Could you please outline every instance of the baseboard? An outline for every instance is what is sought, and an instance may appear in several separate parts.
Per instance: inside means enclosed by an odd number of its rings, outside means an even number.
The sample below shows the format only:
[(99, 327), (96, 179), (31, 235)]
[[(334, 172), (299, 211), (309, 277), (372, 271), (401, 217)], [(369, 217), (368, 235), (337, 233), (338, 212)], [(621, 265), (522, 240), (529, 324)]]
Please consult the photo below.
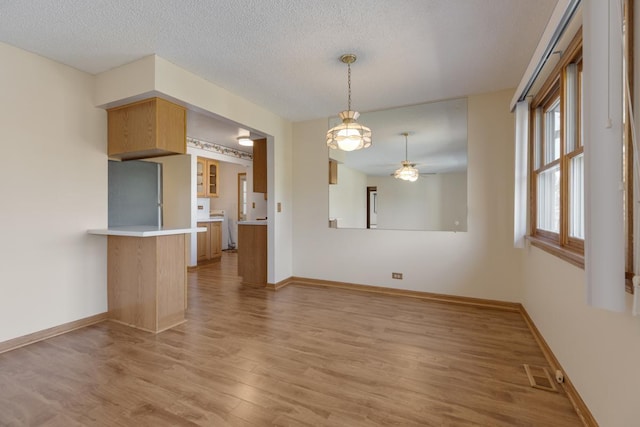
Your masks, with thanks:
[(593, 416), (575, 388), (564, 370), (558, 360), (555, 356), (526, 310), (524, 306), (520, 305), (520, 311), (529, 329), (534, 337), (545, 357), (550, 367), (554, 370), (560, 370), (563, 374), (564, 378), (563, 387), (576, 412), (586, 427), (597, 427), (598, 423)]
[(106, 312), (80, 319), (40, 331), (5, 341), (0, 343), (0, 354), (9, 351), (43, 340), (50, 338), (103, 321), (107, 319), (107, 312)]
[(276, 291), (285, 287), (293, 283), (293, 277), (290, 277), (285, 279), (274, 284), (272, 283), (267, 283), (265, 287), (270, 290)]
[(287, 285), (294, 284), (337, 288), (383, 294), (415, 298), (447, 303), (473, 306), (517, 312), (521, 311), (521, 305), (517, 303), (477, 298), (442, 294), (428, 292), (408, 290), (350, 283), (323, 280), (298, 277), (292, 277), (287, 280)]
[(563, 372), (564, 377), (563, 388), (578, 415), (586, 427), (598, 427), (597, 422), (575, 388), (557, 359), (535, 325), (533, 321), (522, 304), (517, 303), (433, 293), (427, 292), (406, 290), (349, 283), (297, 277), (292, 277), (280, 283), (286, 282), (281, 287), (293, 284), (323, 287), (330, 287), (399, 296), (410, 297), (446, 303), (502, 310), (520, 313), (539, 346), (549, 365), (554, 371), (558, 369)]

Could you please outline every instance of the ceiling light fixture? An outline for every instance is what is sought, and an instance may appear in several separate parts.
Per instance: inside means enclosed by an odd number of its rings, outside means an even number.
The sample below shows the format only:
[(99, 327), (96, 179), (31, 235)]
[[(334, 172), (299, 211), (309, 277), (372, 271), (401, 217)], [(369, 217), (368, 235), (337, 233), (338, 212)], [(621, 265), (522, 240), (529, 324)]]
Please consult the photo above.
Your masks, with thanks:
[(408, 132), (403, 132), (402, 134), (405, 138), (405, 160), (401, 162), (402, 166), (394, 172), (394, 178), (412, 182), (414, 182), (418, 179), (419, 175), (419, 171), (415, 168), (415, 164), (410, 163), (408, 160)]
[(240, 145), (245, 146), (253, 146), (253, 140), (252, 140), (247, 136), (239, 136), (241, 137), (237, 137), (237, 140)]
[(371, 146), (371, 130), (367, 127), (361, 125), (356, 122), (360, 114), (356, 111), (351, 111), (351, 64), (355, 62), (357, 58), (355, 54), (345, 54), (340, 57), (340, 61), (348, 65), (348, 109), (339, 113), (342, 123), (334, 127), (327, 132), (327, 143), (328, 147), (345, 151), (353, 151)]

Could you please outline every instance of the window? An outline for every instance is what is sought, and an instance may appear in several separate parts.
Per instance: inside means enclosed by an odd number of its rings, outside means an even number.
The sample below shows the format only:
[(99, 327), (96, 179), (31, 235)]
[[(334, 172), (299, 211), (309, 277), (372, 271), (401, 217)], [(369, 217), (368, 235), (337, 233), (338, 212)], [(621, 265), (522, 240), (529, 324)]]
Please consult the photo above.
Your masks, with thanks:
[(582, 40), (579, 32), (565, 52), (562, 59), (531, 104), (531, 126), (532, 156), (530, 180), (532, 198), (531, 209), (531, 229), (532, 243), (556, 254), (577, 265), (583, 266), (584, 240), (584, 182), (583, 149), (580, 127), (581, 105)]
[[(530, 150), (530, 243), (584, 268), (585, 208), (583, 129), (583, 101), (582, 38), (580, 30), (567, 48), (558, 64), (531, 103)], [(627, 290), (631, 290), (631, 279), (634, 274), (634, 238), (633, 187), (634, 183), (632, 130), (629, 118), (629, 109), (633, 104), (633, 0), (624, 0), (623, 44), (625, 73), (623, 101), (623, 173), (625, 213)]]

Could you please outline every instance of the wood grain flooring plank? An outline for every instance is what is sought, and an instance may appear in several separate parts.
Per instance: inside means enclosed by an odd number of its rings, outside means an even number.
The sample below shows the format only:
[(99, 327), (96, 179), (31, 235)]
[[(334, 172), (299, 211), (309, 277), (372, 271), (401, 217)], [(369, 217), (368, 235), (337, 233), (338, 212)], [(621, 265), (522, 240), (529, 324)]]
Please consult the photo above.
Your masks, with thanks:
[(578, 426), (582, 425), (566, 395), (531, 388), (522, 365), (547, 366), (546, 360), (520, 313), (509, 311), (337, 288), (291, 284), (275, 292), (256, 286), (242, 285), (236, 274), (237, 254), (224, 253), (221, 262), (209, 264), (188, 273), (188, 322), (156, 335), (106, 321), (0, 355), (0, 425), (5, 426), (255, 426)]

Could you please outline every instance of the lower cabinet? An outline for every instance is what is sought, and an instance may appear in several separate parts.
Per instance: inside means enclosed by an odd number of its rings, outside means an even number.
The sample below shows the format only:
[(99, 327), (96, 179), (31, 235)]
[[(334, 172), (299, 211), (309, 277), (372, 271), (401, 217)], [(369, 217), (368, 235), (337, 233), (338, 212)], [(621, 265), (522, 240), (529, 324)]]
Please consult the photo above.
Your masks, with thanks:
[(199, 222), (196, 226), (208, 229), (204, 232), (197, 233), (197, 260), (198, 264), (220, 260), (222, 253), (222, 235), (221, 222), (217, 221), (218, 222)]
[(267, 282), (267, 228), (266, 224), (261, 225), (249, 224), (238, 224), (238, 275), (242, 277), (241, 283), (253, 285), (266, 286)]
[(185, 321), (186, 293), (186, 265), (185, 236), (181, 234), (143, 237), (109, 235), (107, 244), (108, 284), (107, 289), (109, 318), (117, 322), (155, 333), (168, 329)]

